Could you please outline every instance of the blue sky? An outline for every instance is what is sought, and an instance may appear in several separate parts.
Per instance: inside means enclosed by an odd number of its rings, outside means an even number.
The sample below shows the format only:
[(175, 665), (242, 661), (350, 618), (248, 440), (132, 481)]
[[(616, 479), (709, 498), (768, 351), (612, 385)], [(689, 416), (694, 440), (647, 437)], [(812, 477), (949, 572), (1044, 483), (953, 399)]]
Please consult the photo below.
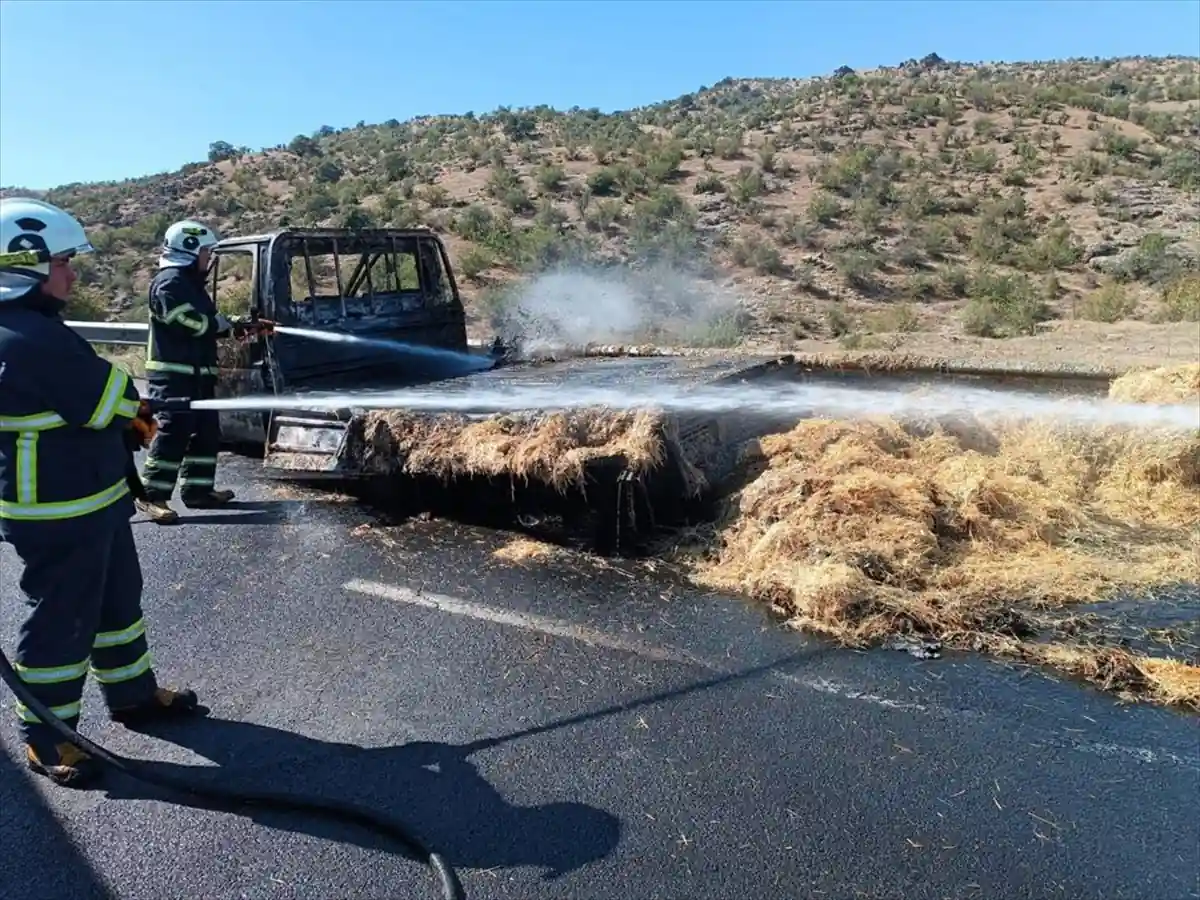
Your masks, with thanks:
[(487, 112), (499, 106), (548, 105), (623, 109), (673, 97), (730, 76), (804, 76), (828, 73), (843, 63), (856, 68), (895, 63), (930, 52), (961, 61), (1050, 59), (1083, 56), (1200, 54), (1200, 0), (1008, 0), (832, 2), (719, 2), (715, 0), (567, 2), (459, 2), (232, 0), (0, 0), (0, 184), (42, 188), (68, 182), (126, 178), (173, 169), (204, 158), (212, 140), (261, 148), (319, 128), (437, 113)]

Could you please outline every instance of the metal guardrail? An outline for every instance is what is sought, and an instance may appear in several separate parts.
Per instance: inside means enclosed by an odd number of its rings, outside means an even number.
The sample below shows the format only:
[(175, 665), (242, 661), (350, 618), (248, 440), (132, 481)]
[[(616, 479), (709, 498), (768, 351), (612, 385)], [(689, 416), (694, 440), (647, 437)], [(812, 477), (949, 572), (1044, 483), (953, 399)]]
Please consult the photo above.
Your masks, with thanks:
[(107, 322), (75, 321), (67, 320), (66, 324), (91, 343), (105, 344), (145, 346), (148, 334), (148, 322)]
[[(66, 324), (91, 343), (102, 344), (146, 346), (148, 334), (148, 322), (102, 322), (67, 320)], [(483, 347), (490, 346), (489, 342), (478, 340), (467, 340), (470, 347)]]

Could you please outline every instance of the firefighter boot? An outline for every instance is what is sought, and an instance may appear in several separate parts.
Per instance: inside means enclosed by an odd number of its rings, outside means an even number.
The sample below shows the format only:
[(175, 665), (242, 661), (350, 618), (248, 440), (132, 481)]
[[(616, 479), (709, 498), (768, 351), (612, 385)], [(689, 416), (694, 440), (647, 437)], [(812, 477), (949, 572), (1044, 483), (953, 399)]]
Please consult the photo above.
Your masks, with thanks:
[(200, 708), (197, 696), (192, 690), (174, 690), (163, 688), (156, 688), (154, 694), (149, 698), (134, 706), (110, 709), (110, 719), (132, 728), (174, 719), (187, 717), (198, 713)]
[(179, 519), (179, 514), (163, 501), (156, 501), (145, 499), (137, 499), (135, 503), (137, 509), (148, 516), (153, 522), (162, 525), (176, 523)]
[(230, 490), (218, 490), (214, 489), (200, 494), (183, 496), (183, 503), (190, 509), (212, 509), (224, 506), (233, 500), (235, 496), (234, 492)]
[(93, 783), (99, 778), (101, 771), (98, 761), (71, 744), (64, 742), (49, 746), (41, 746), (37, 748), (31, 744), (26, 745), (27, 766), (31, 770), (48, 778), (60, 787), (83, 788)]

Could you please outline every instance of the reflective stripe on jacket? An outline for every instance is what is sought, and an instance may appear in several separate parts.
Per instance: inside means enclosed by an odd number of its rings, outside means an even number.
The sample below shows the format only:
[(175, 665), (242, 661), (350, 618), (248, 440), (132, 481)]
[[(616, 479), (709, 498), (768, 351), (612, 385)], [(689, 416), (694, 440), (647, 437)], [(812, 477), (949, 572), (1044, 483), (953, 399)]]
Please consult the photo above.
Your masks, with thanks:
[(123, 434), (138, 411), (139, 396), (129, 374), (98, 356), (91, 345), (56, 316), (22, 302), (23, 298), (0, 305), (0, 536), (18, 522), (46, 522), (81, 518), (108, 508), (130, 493), (125, 477), (128, 458)]
[(215, 307), (205, 288), (202, 277), (191, 268), (172, 267), (160, 270), (151, 281), (148, 293), (149, 321), (146, 368), (148, 375), (156, 372), (192, 375), (218, 375), (217, 339), (226, 333)]

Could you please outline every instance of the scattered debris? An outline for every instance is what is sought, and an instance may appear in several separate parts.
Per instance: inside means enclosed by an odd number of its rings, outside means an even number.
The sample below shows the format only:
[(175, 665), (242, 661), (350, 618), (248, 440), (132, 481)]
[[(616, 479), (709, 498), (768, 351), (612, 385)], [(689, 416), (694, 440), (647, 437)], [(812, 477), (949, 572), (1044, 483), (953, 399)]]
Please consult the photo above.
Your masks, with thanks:
[(941, 658), (942, 644), (938, 641), (918, 638), (911, 635), (898, 635), (884, 642), (882, 648), (907, 653), (915, 658), (925, 660)]
[(519, 565), (548, 560), (562, 554), (562, 548), (545, 542), (522, 538), (518, 538), (493, 551), (492, 556), (496, 559), (506, 562)]

